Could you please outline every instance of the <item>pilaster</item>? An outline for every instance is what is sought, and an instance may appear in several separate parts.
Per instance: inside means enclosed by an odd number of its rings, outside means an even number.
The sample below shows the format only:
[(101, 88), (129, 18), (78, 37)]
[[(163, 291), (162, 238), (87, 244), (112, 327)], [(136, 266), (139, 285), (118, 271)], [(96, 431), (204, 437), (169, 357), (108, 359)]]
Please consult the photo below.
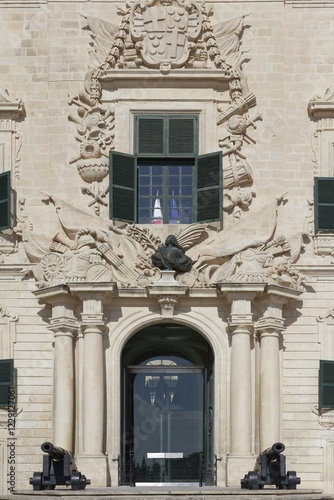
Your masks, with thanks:
[(231, 369), (230, 392), (230, 452), (227, 458), (227, 486), (239, 486), (244, 473), (252, 468), (254, 463), (254, 457), (252, 453), (252, 432), (254, 419), (253, 414), (253, 392), (251, 346), (251, 340), (253, 333), (253, 326), (252, 303), (257, 294), (262, 293), (264, 289), (264, 284), (234, 284), (220, 284), (219, 289), (231, 304), (231, 311), (228, 321), (228, 331), (231, 337)]
[(301, 292), (295, 290), (285, 289), (275, 286), (268, 286), (266, 289), (266, 294), (261, 297), (259, 304), (262, 311), (262, 317), (256, 322), (255, 329), (260, 342), (260, 346), (259, 415), (260, 424), (259, 431), (260, 451), (270, 447), (276, 442), (280, 441), (281, 429), (281, 378), (280, 355), (280, 346), (282, 334), (284, 328), (283, 305), (291, 299), (297, 298)]
[(59, 286), (35, 292), (35, 295), (52, 306), (52, 315), (50, 322), (49, 329), (54, 332), (54, 346), (53, 393), (53, 441), (55, 445), (63, 448), (71, 452), (74, 452), (74, 411), (75, 407), (74, 392), (75, 383), (74, 362), (74, 341), (80, 328), (75, 316), (75, 312), (78, 302), (78, 300), (70, 294), (68, 288), (64, 286)]
[(71, 284), (70, 288), (73, 293), (78, 296), (82, 304), (81, 323), (81, 328), (83, 335), (83, 381), (82, 394), (83, 398), (82, 411), (82, 421), (83, 451), (77, 458), (78, 468), (89, 476), (94, 487), (107, 486), (107, 457), (105, 453), (105, 399), (105, 371), (104, 336), (107, 330), (103, 310), (104, 301), (115, 294), (114, 284), (95, 283), (97, 284)]

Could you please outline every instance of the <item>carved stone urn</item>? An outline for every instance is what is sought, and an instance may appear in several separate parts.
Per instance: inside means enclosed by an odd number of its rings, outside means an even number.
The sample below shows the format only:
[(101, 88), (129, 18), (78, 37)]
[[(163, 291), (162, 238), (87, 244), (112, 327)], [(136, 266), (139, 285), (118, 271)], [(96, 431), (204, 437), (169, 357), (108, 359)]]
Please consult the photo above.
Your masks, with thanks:
[(100, 182), (108, 175), (109, 171), (109, 163), (107, 158), (103, 157), (99, 158), (90, 158), (82, 159), (77, 161), (77, 166), (78, 172), (81, 177), (85, 182), (89, 183), (96, 182), (94, 181)]

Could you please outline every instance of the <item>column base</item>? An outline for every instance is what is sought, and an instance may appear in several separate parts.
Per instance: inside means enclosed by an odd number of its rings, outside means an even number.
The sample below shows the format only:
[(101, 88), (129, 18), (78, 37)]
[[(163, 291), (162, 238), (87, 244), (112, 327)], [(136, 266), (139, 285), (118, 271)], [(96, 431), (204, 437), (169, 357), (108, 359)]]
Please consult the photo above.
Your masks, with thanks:
[(80, 473), (86, 476), (86, 478), (91, 480), (91, 487), (104, 487), (108, 486), (107, 481), (108, 476), (107, 457), (104, 455), (88, 455), (84, 454), (77, 457), (76, 462), (77, 468)]
[(246, 456), (242, 455), (231, 455), (227, 457), (227, 487), (240, 487), (240, 482), (248, 472), (254, 469), (255, 462), (256, 460), (256, 456), (250, 455)]

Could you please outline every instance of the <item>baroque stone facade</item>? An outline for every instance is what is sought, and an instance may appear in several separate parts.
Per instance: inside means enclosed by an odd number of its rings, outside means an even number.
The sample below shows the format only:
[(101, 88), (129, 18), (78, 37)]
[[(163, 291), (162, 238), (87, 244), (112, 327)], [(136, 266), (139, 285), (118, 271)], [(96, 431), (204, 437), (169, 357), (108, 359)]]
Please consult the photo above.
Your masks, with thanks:
[[(28, 2), (0, 0), (0, 13), (6, 23), (0, 53), (0, 173), (11, 171), (11, 227), (0, 232), (0, 359), (13, 359), (16, 377), (15, 489), (27, 489), (32, 472), (40, 469), (42, 441), (50, 441), (74, 453), (80, 470), (91, 478), (93, 486), (117, 486), (123, 484), (129, 449), (126, 433), (132, 431), (132, 441), (149, 442), (150, 431), (134, 432), (125, 395), (131, 371), (130, 354), (135, 338), (155, 340), (151, 328), (183, 327), (182, 335), (199, 336), (212, 354), (204, 368), (215, 382), (206, 384), (203, 443), (207, 469), (218, 486), (238, 486), (243, 475), (252, 469), (257, 454), (279, 440), (285, 444), (289, 468), (297, 471), (303, 486), (333, 494), (333, 410), (319, 407), (318, 390), (319, 360), (333, 360), (332, 315), (334, 237), (331, 232), (319, 233), (314, 230), (314, 177), (333, 177), (334, 120), (331, 43), (334, 32), (330, 20), (334, 2), (287, 1), (202, 2), (177, 0), (134, 2), (32, 0)], [(144, 224), (109, 218), (109, 205), (113, 202), (110, 151), (136, 157), (137, 131), (134, 120), (138, 117), (197, 117), (198, 131), (196, 156), (217, 153), (222, 159), (219, 190), (220, 220), (190, 223)], [(4, 407), (0, 411), (0, 479), (7, 475), (11, 436)], [(205, 191), (195, 209), (213, 205), (212, 191)], [(160, 356), (176, 356), (175, 348), (165, 340)], [(2, 481), (2, 495), (11, 486)], [(195, 360), (200, 353), (193, 347)]]

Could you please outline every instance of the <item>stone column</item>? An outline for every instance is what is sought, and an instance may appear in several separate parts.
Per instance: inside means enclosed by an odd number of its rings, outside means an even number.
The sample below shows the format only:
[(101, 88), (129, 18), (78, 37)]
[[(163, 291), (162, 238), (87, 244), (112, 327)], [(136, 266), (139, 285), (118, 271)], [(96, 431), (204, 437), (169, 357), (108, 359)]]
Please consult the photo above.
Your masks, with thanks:
[(260, 388), (259, 392), (260, 406), (259, 404), (260, 416), (259, 434), (260, 442), (260, 450), (266, 449), (276, 442), (280, 441), (280, 417), (281, 413), (280, 366), (280, 339), (283, 328), (283, 320), (276, 319), (262, 318), (257, 324), (257, 330), (260, 341), (261, 348), (260, 357)]
[(254, 418), (253, 413), (253, 390), (251, 352), (251, 338), (253, 334), (252, 301), (257, 294), (263, 291), (265, 285), (259, 284), (227, 284), (220, 287), (231, 304), (231, 311), (228, 323), (228, 330), (231, 336), (230, 405), (230, 452), (227, 459), (227, 486), (239, 486), (241, 477), (252, 468), (254, 457), (252, 453), (252, 433)]
[(231, 337), (231, 372), (230, 395), (230, 455), (247, 455), (251, 453), (252, 430), (252, 382), (251, 359), (251, 351), (250, 338), (253, 332), (253, 325), (250, 323), (243, 323), (239, 324), (233, 321), (233, 315), (231, 314), (229, 325), (229, 330)]
[(74, 358), (73, 343), (78, 330), (78, 326), (73, 326), (63, 321), (61, 325), (53, 326), (52, 324), (50, 327), (54, 333), (55, 340), (54, 347), (54, 369), (53, 376), (54, 380), (53, 397), (53, 443), (73, 453), (74, 449), (74, 442), (73, 438), (74, 428)]
[(262, 311), (262, 316), (255, 326), (258, 337), (260, 341), (260, 367), (259, 410), (259, 438), (261, 451), (271, 446), (276, 442), (280, 441), (281, 431), (281, 385), (280, 348), (282, 333), (284, 329), (283, 306), (289, 299), (298, 297), (301, 292), (297, 290), (284, 289), (274, 285), (267, 287), (266, 293), (259, 301)]
[(70, 284), (71, 290), (78, 296), (82, 302), (81, 329), (83, 333), (83, 374), (82, 395), (83, 399), (82, 406), (82, 451), (77, 460), (79, 470), (90, 479), (93, 487), (107, 486), (107, 458), (105, 452), (105, 431), (106, 413), (105, 402), (106, 398), (105, 391), (105, 365), (104, 336), (107, 331), (103, 311), (103, 301), (105, 297), (105, 291), (110, 291), (112, 284), (94, 283), (95, 284)]
[(35, 292), (35, 296), (52, 305), (52, 317), (50, 321), (49, 329), (54, 332), (54, 354), (53, 377), (53, 444), (72, 452), (74, 451), (74, 412), (75, 404), (74, 395), (75, 391), (74, 350), (74, 340), (79, 330), (79, 324), (75, 317), (75, 309), (79, 301), (69, 294), (69, 289), (65, 286), (61, 285), (47, 289), (43, 289)]

